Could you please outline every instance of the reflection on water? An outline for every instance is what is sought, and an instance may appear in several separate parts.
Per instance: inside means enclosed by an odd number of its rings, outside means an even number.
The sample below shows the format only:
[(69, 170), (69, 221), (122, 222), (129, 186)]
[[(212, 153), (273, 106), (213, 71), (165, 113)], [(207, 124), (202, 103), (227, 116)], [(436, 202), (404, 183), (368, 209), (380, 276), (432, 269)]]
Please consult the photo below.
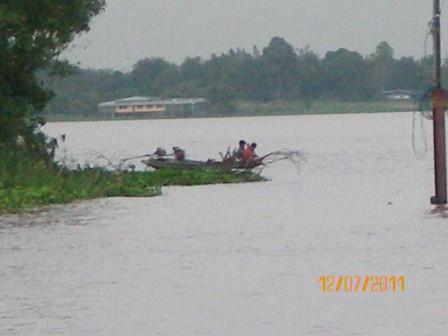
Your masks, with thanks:
[[(39, 209), (33, 209), (24, 213), (16, 215), (6, 215), (1, 217), (0, 226), (0, 230), (3, 230), (13, 228), (28, 228), (36, 226), (40, 228), (47, 226), (58, 225), (86, 225), (96, 220), (100, 216), (104, 218), (104, 208), (108, 206), (108, 200), (95, 200), (91, 201), (77, 202), (71, 204), (50, 206)], [(114, 217), (108, 217), (111, 219)]]
[[(68, 134), (64, 149), (78, 160), (86, 160), (90, 151), (106, 154), (122, 153), (121, 157), (151, 152), (155, 147), (179, 145), (186, 148), (190, 157), (199, 159), (214, 157), (241, 138), (259, 142), (259, 154), (284, 148), (299, 149), (309, 153), (308, 161), (300, 173), (285, 161), (264, 171), (271, 181), (249, 184), (164, 188), (163, 196), (151, 198), (113, 198), (79, 202), (0, 218), (0, 335), (346, 335), (350, 334), (407, 335), (427, 334), (444, 335), (447, 327), (443, 313), (448, 307), (448, 292), (445, 282), (448, 235), (444, 218), (424, 214), (432, 189), (431, 161), (415, 161), (409, 142), (408, 116), (404, 114), (367, 115), (148, 121), (49, 124), (45, 131), (53, 135)], [(399, 295), (322, 294), (317, 279), (324, 274), (404, 274), (409, 282), (410, 291)]]

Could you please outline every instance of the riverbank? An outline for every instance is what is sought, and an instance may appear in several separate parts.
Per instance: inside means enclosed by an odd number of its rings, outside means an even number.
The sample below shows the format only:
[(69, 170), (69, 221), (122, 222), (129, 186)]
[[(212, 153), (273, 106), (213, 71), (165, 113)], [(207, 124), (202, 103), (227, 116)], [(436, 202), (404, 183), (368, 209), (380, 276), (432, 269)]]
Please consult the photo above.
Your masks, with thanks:
[(365, 113), (401, 112), (415, 111), (416, 106), (415, 102), (406, 100), (390, 101), (392, 100), (382, 101), (352, 102), (332, 101), (322, 101), (311, 102), (310, 106), (301, 101), (277, 101), (266, 103), (240, 102), (237, 107), (234, 115), (243, 116), (269, 116), (292, 115), (328, 114), (342, 114)]
[(0, 160), (0, 213), (13, 213), (54, 204), (66, 203), (79, 200), (107, 197), (149, 197), (162, 195), (161, 187), (173, 185), (196, 185), (263, 181), (264, 177), (250, 172), (235, 172), (204, 169), (200, 170), (160, 170), (152, 172), (134, 171), (110, 171), (100, 168), (87, 168), (75, 170), (71, 170), (52, 164), (48, 165), (41, 161), (29, 161), (25, 160), (18, 162)]
[[(258, 103), (243, 101), (237, 102), (234, 110), (228, 113), (196, 113), (188, 118), (208, 118), (231, 117), (246, 117), (269, 116), (301, 115), (320, 114), (339, 114), (362, 113), (401, 112), (415, 111), (416, 105), (414, 101), (401, 100), (403, 101), (380, 101), (352, 102), (330, 101), (322, 100), (313, 102), (309, 106), (301, 101), (277, 101), (266, 103)], [(188, 116), (172, 114), (168, 115), (161, 113), (155, 113), (153, 115), (142, 118), (134, 117), (113, 117), (94, 115), (79, 115), (53, 114), (44, 116), (48, 122), (90, 121), (150, 119), (168, 119), (185, 118)]]

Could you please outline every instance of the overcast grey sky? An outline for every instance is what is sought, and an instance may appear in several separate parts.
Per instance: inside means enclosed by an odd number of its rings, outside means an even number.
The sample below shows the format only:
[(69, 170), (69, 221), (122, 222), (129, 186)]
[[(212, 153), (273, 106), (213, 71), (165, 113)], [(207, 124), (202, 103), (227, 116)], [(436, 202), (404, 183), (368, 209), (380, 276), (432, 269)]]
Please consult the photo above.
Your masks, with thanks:
[[(74, 62), (78, 62), (85, 67), (129, 70), (137, 60), (147, 57), (163, 57), (168, 60), (179, 63), (186, 57), (200, 56), (206, 58), (212, 53), (220, 53), (229, 49), (239, 47), (250, 51), (255, 43), (261, 51), (273, 36), (281, 36), (297, 48), (308, 46), (322, 56), (327, 51), (342, 47), (359, 52), (364, 55), (372, 53), (379, 42), (386, 39), (394, 49), (397, 56), (410, 56), (421, 57), (424, 53), (424, 40), (432, 14), (432, 0), (213, 0), (107, 0), (107, 10), (93, 21), (91, 31), (76, 39), (75, 43), (64, 55)], [(448, 42), (448, 16), (445, 12), (442, 17), (444, 40)], [(431, 40), (429, 40), (427, 52), (431, 52)], [(446, 0), (442, 0), (443, 6)]]

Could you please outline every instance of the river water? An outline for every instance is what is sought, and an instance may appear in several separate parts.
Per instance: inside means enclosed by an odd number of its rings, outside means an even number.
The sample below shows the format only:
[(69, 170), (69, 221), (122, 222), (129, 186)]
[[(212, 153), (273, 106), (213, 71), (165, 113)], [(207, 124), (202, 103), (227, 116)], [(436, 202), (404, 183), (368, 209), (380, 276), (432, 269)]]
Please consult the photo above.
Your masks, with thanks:
[[(263, 170), (268, 182), (246, 184), (163, 188), (163, 196), (151, 198), (113, 198), (73, 203), (23, 214), (0, 217), (0, 335), (317, 335), (446, 335), (448, 331), (448, 218), (432, 213), (429, 198), (433, 192), (432, 152), (423, 161), (415, 158), (411, 143), (411, 113), (389, 114), (132, 121), (51, 123), (44, 130), (54, 136), (66, 134), (67, 140), (61, 147), (59, 155), (73, 160), (93, 162), (100, 154), (113, 159), (150, 152), (159, 146), (169, 148), (175, 145), (186, 148), (188, 157), (199, 159), (214, 157), (241, 138), (258, 142), (258, 154), (285, 148), (307, 152), (307, 160), (299, 171), (288, 162), (280, 162)], [(319, 277), (333, 275), (402, 275), (406, 277), (406, 292), (370, 293), (323, 293)]]

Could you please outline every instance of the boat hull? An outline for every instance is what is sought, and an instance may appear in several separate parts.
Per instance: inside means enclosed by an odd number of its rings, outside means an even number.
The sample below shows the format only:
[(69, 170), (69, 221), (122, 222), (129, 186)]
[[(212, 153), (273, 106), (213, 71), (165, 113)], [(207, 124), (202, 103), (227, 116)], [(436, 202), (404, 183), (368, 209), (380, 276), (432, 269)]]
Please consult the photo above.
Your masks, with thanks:
[(172, 159), (165, 159), (161, 158), (157, 159), (153, 158), (149, 158), (149, 159), (141, 161), (146, 165), (155, 169), (202, 169), (207, 168), (227, 170), (246, 170), (255, 168), (263, 164), (261, 159), (247, 161), (214, 161), (212, 160), (206, 161), (186, 160), (180, 161)]

